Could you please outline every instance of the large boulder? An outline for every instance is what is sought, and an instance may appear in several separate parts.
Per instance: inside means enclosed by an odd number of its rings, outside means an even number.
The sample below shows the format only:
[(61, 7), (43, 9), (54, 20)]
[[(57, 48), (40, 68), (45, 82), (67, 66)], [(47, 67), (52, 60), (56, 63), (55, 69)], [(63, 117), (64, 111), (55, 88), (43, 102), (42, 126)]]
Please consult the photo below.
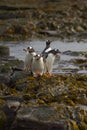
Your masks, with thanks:
[(67, 130), (67, 121), (61, 120), (63, 121), (59, 120), (61, 121), (54, 120), (57, 119), (58, 114), (57, 114), (55, 109), (51, 107), (45, 106), (42, 106), (38, 107), (23, 107), (19, 110), (16, 118), (11, 128), (11, 130), (17, 129), (15, 130), (21, 129), (36, 130), (46, 130), (44, 129), (49, 130)]

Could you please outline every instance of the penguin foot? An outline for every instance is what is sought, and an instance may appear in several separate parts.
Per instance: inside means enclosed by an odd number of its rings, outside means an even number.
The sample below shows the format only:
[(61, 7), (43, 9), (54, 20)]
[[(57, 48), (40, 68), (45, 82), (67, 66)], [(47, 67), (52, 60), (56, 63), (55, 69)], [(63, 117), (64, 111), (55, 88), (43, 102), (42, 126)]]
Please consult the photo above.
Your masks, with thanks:
[(42, 77), (43, 74), (33, 73), (33, 77)]
[(48, 73), (47, 72), (48, 76), (52, 76), (52, 73)]

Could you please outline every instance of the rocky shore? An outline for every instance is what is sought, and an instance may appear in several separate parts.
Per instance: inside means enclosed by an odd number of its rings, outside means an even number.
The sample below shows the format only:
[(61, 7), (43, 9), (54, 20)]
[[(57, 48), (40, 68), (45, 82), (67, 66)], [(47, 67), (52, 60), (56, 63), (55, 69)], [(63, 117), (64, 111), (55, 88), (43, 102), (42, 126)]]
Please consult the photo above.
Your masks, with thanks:
[[(15, 82), (11, 87), (12, 83), (10, 78), (11, 85), (9, 84), (10, 85), (1, 84), (0, 87), (0, 129), (3, 130), (16, 130), (20, 129), (27, 130), (45, 130), (43, 129), (52, 130), (80, 130), (86, 130), (87, 128), (87, 79), (87, 75), (65, 75), (67, 74), (53, 76), (51, 77), (46, 76), (35, 78), (31, 76), (28, 75), (17, 80)], [(24, 73), (19, 73), (22, 74)]]
[[(74, 56), (74, 55), (79, 56), (81, 55), (85, 57), (84, 59), (75, 59), (68, 61), (71, 63), (76, 65), (78, 69), (65, 68), (65, 72), (70, 69), (69, 73), (54, 74), (53, 76), (49, 77), (48, 75), (44, 75), (41, 77), (33, 77), (30, 73), (23, 70), (24, 63), (20, 60), (14, 57), (15, 56), (10, 56), (9, 48), (4, 46), (0, 46), (0, 130), (60, 130), (87, 130), (87, 73), (81, 73), (79, 69), (85, 68), (87, 71), (87, 52), (83, 52), (67, 51), (63, 54)], [(87, 42), (87, 2), (84, 0), (82, 2), (78, 0), (72, 2), (71, 0), (54, 0), (44, 0), (43, 3), (38, 0), (37, 4), (34, 0), (21, 0), (21, 2), (16, 0), (10, 1), (11, 0), (6, 1), (0, 0), (0, 41), (14, 41), (31, 40), (35, 38), (43, 39), (48, 37), (53, 39), (56, 38), (60, 40), (74, 41), (81, 42), (79, 41)], [(20, 67), (20, 71), (16, 69)]]
[(60, 1), (58, 0), (54, 2), (49, 0), (41, 2), (40, 1), (34, 2), (36, 1), (31, 2), (30, 0), (26, 1), (22, 0), (21, 2), (14, 1), (11, 3), (10, 1), (9, 3), (5, 1), (5, 2), (0, 1), (0, 40), (10, 41), (23, 40), (27, 40), (35, 38), (45, 38), (47, 37), (56, 38), (60, 40), (74, 41), (78, 41), (78, 42), (82, 41), (86, 42), (87, 40), (87, 2), (84, 0), (82, 2), (78, 0), (72, 2), (71, 0), (64, 0)]
[[(67, 74), (60, 74), (54, 75), (50, 77), (46, 75), (44, 75), (41, 77), (34, 78), (36, 77), (31, 76), (29, 72), (19, 71), (15, 71), (15, 68), (18, 67), (23, 69), (23, 62), (19, 60), (9, 56), (9, 53), (5, 54), (4, 53), (4, 58), (1, 58), (0, 67), (0, 130), (16, 130), (20, 129), (27, 130), (45, 130), (43, 129), (50, 130), (87, 130), (87, 75), (85, 74), (77, 74), (73, 73)], [(77, 62), (81, 63), (81, 61), (77, 60), (73, 62)], [(4, 48), (4, 50), (9, 50), (6, 48)]]

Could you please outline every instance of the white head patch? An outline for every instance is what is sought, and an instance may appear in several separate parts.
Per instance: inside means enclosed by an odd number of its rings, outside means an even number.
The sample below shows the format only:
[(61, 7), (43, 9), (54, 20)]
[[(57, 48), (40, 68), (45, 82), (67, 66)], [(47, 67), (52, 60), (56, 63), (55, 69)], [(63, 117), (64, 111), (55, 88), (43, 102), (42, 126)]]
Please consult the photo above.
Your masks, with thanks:
[(32, 49), (31, 45), (29, 48)]

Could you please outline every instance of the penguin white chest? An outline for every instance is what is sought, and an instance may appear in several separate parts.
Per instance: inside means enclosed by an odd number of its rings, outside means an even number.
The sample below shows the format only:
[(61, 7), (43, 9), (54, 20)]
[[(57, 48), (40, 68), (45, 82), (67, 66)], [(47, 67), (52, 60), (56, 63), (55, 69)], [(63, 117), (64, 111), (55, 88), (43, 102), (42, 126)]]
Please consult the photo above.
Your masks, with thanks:
[(51, 73), (52, 71), (53, 66), (55, 59), (55, 54), (54, 56), (51, 52), (46, 59), (46, 64), (45, 62), (46, 66), (46, 72)]
[(31, 69), (30, 68), (30, 66), (31, 58), (30, 53), (27, 53), (25, 57), (24, 65), (24, 69), (27, 70)]
[(33, 56), (37, 54), (35, 52), (33, 53), (27, 53), (25, 58), (24, 67), (25, 70), (31, 70), (31, 67)]
[(42, 75), (44, 71), (44, 64), (42, 56), (41, 58), (37, 60), (36, 58), (33, 58), (32, 65), (32, 71), (34, 75)]

